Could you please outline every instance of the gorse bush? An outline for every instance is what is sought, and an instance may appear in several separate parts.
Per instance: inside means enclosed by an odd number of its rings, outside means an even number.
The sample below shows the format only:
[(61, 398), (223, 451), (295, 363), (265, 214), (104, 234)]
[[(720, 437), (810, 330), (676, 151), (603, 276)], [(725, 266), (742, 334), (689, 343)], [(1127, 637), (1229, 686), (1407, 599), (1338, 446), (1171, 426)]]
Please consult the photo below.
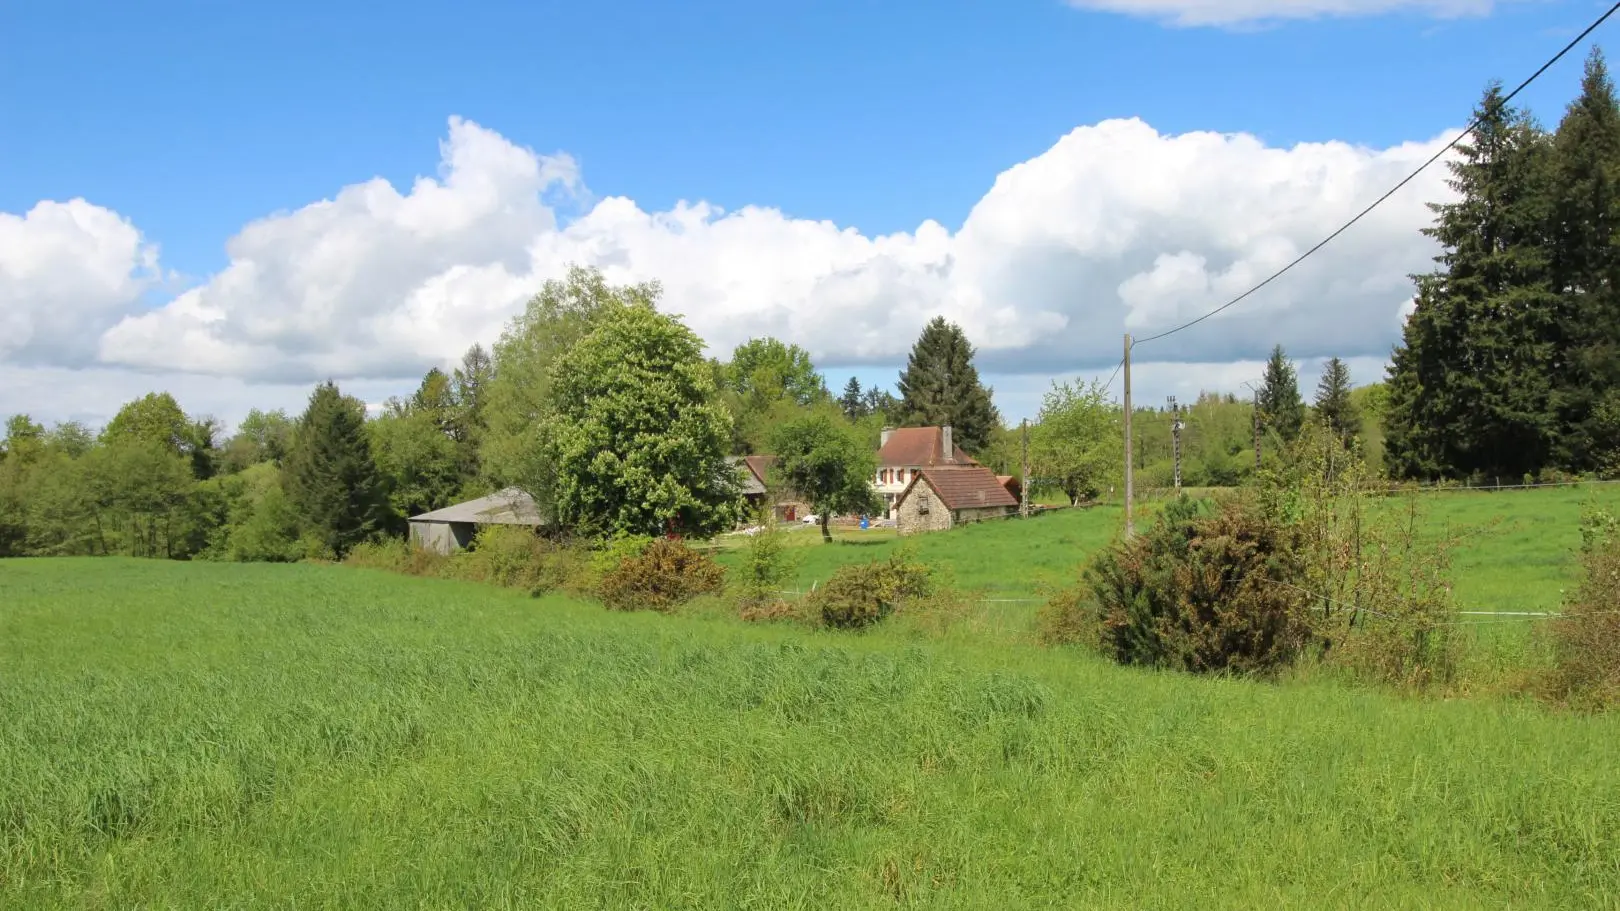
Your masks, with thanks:
[[(1268, 517), (1252, 500), (1232, 499), (1210, 508), (1184, 497), (1168, 504), (1156, 524), (1143, 534), (1109, 548), (1085, 569), (1085, 579), (1097, 617), (1097, 634), (1102, 651), (1120, 663), (1180, 669), (1195, 672), (1269, 673), (1290, 662), (1310, 637), (1301, 587), (1304, 571), (1293, 529)], [(1048, 621), (1054, 628), (1085, 629), (1078, 619), (1059, 624), (1049, 611)]]
[(1582, 519), (1581, 582), (1565, 603), (1561, 615), (1549, 624), (1555, 664), (1548, 677), (1550, 697), (1585, 710), (1603, 709), (1620, 703), (1620, 519), (1605, 510), (1590, 510)]
[(859, 629), (886, 619), (899, 605), (928, 597), (935, 592), (933, 568), (916, 560), (910, 548), (901, 547), (886, 560), (841, 566), (827, 582), (816, 590), (808, 600), (811, 614), (828, 628)]
[(602, 578), (599, 595), (605, 606), (615, 610), (646, 610), (669, 611), (699, 595), (718, 592), (724, 585), (724, 570), (707, 555), (694, 550), (681, 541), (660, 538), (654, 540), (635, 555), (625, 558)]

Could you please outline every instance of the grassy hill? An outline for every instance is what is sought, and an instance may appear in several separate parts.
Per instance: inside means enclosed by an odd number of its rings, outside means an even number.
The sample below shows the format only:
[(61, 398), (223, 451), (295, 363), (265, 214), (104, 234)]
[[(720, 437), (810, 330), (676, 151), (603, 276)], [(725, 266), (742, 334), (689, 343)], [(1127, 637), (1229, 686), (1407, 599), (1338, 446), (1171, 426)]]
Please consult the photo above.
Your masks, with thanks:
[[(1321, 683), (1259, 684), (1120, 670), (1084, 654), (987, 640), (909, 640), (892, 631), (850, 636), (685, 617), (611, 614), (589, 604), (339, 567), (183, 564), (102, 559), (0, 563), (0, 907), (770, 907), (1604, 907), (1620, 892), (1620, 779), (1612, 766), (1620, 719), (1560, 717), (1528, 704), (1499, 701), (1424, 702)], [(1107, 539), (1106, 513), (1078, 513), (1035, 520), (1011, 543), (1013, 522), (924, 539), (925, 556), (952, 556), (966, 582), (1016, 586), (1065, 574), (1075, 551)], [(1541, 497), (1517, 529), (1489, 540), (1544, 544), (1579, 498)], [(806, 548), (820, 561), (882, 550), (880, 544)], [(1523, 562), (1554, 578), (1563, 570), (1539, 558)], [(1462, 519), (1486, 506), (1457, 500)]]

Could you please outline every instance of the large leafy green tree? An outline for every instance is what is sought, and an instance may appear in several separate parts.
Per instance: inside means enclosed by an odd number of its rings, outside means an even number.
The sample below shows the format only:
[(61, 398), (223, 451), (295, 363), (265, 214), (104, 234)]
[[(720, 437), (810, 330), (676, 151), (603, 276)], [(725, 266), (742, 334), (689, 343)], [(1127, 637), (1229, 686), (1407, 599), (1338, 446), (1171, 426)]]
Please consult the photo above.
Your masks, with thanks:
[(187, 460), (196, 478), (210, 478), (216, 469), (215, 438), (220, 431), (220, 424), (212, 418), (205, 417), (194, 420), (188, 417), (171, 394), (153, 392), (125, 404), (101, 432), (100, 440), (107, 444), (132, 440), (146, 441), (166, 448)]
[(824, 542), (831, 542), (830, 521), (833, 514), (874, 513), (882, 508), (871, 485), (876, 468), (876, 454), (857, 431), (833, 413), (822, 409), (779, 426), (772, 434), (771, 443), (777, 460), (773, 470), (784, 486), (809, 503), (818, 515)]
[(300, 420), (292, 447), (284, 463), (284, 485), (289, 501), (299, 513), (309, 535), (326, 552), (341, 558), (355, 545), (384, 528), (388, 517), (382, 477), (373, 458), (365, 423), (364, 403), (342, 394), (330, 380), (316, 387)]
[(1324, 367), (1317, 389), (1314, 405), (1317, 415), (1329, 429), (1348, 445), (1361, 431), (1361, 416), (1351, 396), (1351, 379), (1348, 366), (1339, 358), (1335, 357), (1330, 359)]
[(955, 442), (970, 454), (981, 452), (990, 444), (992, 433), (1001, 421), (992, 401), (992, 390), (982, 385), (973, 362), (975, 352), (961, 327), (936, 316), (924, 329), (914, 345), (898, 384), (904, 423), (913, 426), (952, 425)]
[(1297, 374), (1294, 364), (1286, 355), (1281, 345), (1276, 345), (1268, 359), (1259, 396), (1259, 406), (1264, 425), (1273, 430), (1286, 442), (1296, 439), (1304, 422), (1305, 407), (1298, 388)]
[(290, 445), (294, 426), (292, 419), (282, 410), (263, 411), (253, 408), (237, 426), (237, 432), (226, 441), (221, 454), (222, 466), (227, 473), (239, 472), (253, 465), (263, 463), (279, 463), (285, 456)]
[(1550, 257), (1551, 195), (1549, 140), (1526, 114), (1506, 104), (1499, 84), (1491, 84), (1480, 104), (1470, 142), (1458, 144), (1456, 158), (1448, 163), (1457, 201), (1431, 205), (1437, 220), (1424, 232), (1440, 243), (1439, 269), (1417, 277), (1417, 299), (1390, 367), (1385, 448), (1385, 462), (1393, 475), (1412, 477), (1520, 476), (1547, 466), (1557, 444), (1559, 399), (1551, 374), (1557, 370), (1563, 325), (1560, 296), (1553, 289)]
[(493, 351), (493, 376), (478, 390), (487, 430), (480, 452), (481, 469), (493, 487), (518, 486), (548, 510), (556, 471), (537, 432), (552, 411), (554, 367), (567, 352), (593, 329), (605, 311), (620, 306), (636, 304), (654, 305), (662, 291), (656, 282), (625, 286), (610, 286), (598, 270), (572, 266), (564, 279), (549, 280), (504, 330)]
[(1031, 470), (1037, 478), (1061, 488), (1073, 504), (1098, 496), (1113, 477), (1120, 472), (1123, 454), (1120, 410), (1107, 398), (1107, 391), (1099, 380), (1087, 384), (1054, 383), (1052, 389), (1045, 393), (1037, 422), (1031, 432), (1030, 447)]
[(739, 513), (740, 499), (735, 472), (727, 461), (732, 417), (715, 399), (712, 368), (702, 355), (703, 342), (678, 319), (658, 312), (650, 302), (610, 305), (597, 319), (593, 329), (557, 359), (551, 374), (552, 403), (541, 428), (549, 463), (555, 466), (553, 499), (558, 520), (569, 527), (594, 535), (679, 533), (702, 537), (732, 527)]

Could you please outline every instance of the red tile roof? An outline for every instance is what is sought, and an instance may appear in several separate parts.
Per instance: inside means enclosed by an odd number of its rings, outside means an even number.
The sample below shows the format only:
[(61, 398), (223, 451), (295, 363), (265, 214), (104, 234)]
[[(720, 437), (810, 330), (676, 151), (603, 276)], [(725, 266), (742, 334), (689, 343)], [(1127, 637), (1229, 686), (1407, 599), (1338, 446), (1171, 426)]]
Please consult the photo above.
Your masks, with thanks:
[[(942, 459), (942, 427), (929, 427), (904, 428), (893, 430), (887, 443), (880, 448), (877, 458), (879, 468), (902, 467), (928, 467), (936, 465), (951, 464)], [(975, 465), (978, 464), (958, 446), (953, 445), (955, 465)]]
[(934, 491), (943, 505), (951, 510), (990, 507), (1017, 507), (1019, 502), (999, 481), (990, 469), (977, 466), (943, 466), (925, 469), (910, 483), (901, 495), (901, 501), (910, 495), (919, 482), (926, 482)]
[(769, 467), (775, 463), (776, 459), (775, 455), (750, 455), (743, 457), (743, 461), (763, 486), (766, 482)]

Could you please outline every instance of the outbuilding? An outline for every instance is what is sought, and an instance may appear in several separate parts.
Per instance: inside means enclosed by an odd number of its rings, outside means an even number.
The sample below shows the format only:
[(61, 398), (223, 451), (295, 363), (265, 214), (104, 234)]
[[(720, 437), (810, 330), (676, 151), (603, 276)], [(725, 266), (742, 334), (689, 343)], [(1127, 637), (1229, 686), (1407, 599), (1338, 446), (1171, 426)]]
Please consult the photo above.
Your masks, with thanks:
[(943, 466), (921, 469), (895, 501), (897, 533), (902, 536), (923, 532), (948, 530), (959, 525), (1008, 516), (1016, 510), (1018, 501), (989, 468), (975, 466)]
[(525, 526), (537, 529), (547, 524), (531, 496), (518, 488), (508, 488), (494, 494), (411, 517), (409, 523), (411, 541), (421, 548), (445, 554), (469, 547), (479, 525), (508, 525)]

